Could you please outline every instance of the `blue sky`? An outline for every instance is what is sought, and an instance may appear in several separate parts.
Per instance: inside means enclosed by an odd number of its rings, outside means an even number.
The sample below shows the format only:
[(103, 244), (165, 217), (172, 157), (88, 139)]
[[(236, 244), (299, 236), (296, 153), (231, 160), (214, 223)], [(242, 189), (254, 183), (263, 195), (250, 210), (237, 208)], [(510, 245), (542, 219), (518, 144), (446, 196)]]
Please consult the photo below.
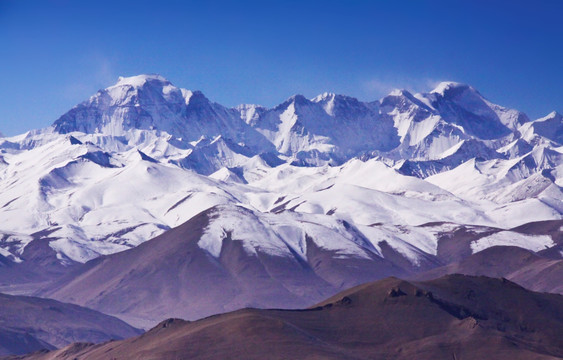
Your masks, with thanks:
[(311, 97), (326, 91), (347, 94), (363, 100), (375, 100), (397, 87), (415, 91), (428, 91), (438, 81), (449, 80), (469, 83), (494, 102), (524, 111), (535, 119), (554, 110), (563, 111), (563, 27), (560, 20), (563, 13), (563, 1), (331, 1), (267, 1), (83, 1), (61, 0), (56, 1), (0, 0), (0, 131), (10, 135), (49, 125), (62, 114), (100, 89), (114, 84), (120, 74), (126, 76), (144, 73), (159, 73), (180, 87), (202, 91), (212, 100), (231, 107), (243, 102), (274, 106), (297, 92)]

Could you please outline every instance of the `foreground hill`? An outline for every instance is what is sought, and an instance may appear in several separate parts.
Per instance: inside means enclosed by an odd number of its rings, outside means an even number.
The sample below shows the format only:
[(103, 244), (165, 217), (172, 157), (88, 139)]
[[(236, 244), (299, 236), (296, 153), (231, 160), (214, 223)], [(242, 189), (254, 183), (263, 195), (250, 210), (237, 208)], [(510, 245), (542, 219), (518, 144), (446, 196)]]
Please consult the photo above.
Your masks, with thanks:
[(48, 299), (0, 294), (0, 355), (17, 354), (22, 354), (42, 349), (53, 349), (67, 345), (74, 342), (101, 342), (110, 340), (128, 338), (140, 334), (140, 331), (113, 317), (85, 308)]
[(563, 296), (531, 292), (507, 280), (456, 275), (425, 282), (409, 282), (392, 278), (362, 285), (339, 294), (310, 309), (293, 311), (245, 309), (192, 322), (171, 319), (163, 322), (148, 332), (136, 338), (96, 345), (90, 344), (75, 344), (57, 351), (35, 353), (18, 359), (40, 360), (55, 359), (218, 359), (222, 358), (271, 359), (304, 358), (344, 359), (555, 359), (563, 357)]

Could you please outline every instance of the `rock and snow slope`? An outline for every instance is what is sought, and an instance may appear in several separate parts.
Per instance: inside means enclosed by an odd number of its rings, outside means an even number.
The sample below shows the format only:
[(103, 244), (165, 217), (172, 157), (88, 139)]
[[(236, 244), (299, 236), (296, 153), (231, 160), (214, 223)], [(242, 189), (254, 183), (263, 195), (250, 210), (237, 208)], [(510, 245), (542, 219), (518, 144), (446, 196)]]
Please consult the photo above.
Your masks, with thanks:
[[(554, 113), (532, 122), (523, 113), (491, 103), (470, 86), (445, 82), (429, 93), (415, 94), (397, 90), (377, 102), (364, 103), (349, 97), (327, 93), (310, 100), (298, 94), (272, 109), (247, 104), (231, 109), (209, 101), (201, 92), (179, 89), (157, 74), (122, 78), (115, 85), (100, 91), (59, 118), (51, 127), (0, 140), (0, 253), (7, 262), (26, 262), (26, 248), (40, 240), (49, 246), (40, 247), (66, 266), (132, 248), (214, 207), (226, 214), (203, 231), (200, 247), (215, 257), (228, 233), (250, 254), (257, 247), (266, 252), (302, 257), (304, 239), (310, 238), (319, 247), (337, 252), (338, 256), (353, 257), (366, 250), (385, 259), (383, 243), (415, 266), (423, 265), (427, 256), (436, 256), (439, 233), (468, 224), (506, 229), (532, 221), (562, 219), (563, 154), (561, 115)], [(449, 222), (430, 228), (419, 226), (429, 222)], [(478, 248), (496, 244), (494, 239), (478, 244)], [(540, 246), (552, 246), (547, 239)], [(519, 241), (525, 248), (528, 240)]]

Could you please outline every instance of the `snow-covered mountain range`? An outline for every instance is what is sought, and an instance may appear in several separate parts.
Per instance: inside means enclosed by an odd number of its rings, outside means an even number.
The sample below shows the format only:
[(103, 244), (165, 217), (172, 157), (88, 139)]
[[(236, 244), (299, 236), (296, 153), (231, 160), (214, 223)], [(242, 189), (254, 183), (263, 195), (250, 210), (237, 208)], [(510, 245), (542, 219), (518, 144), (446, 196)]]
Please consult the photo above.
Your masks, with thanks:
[(463, 227), (475, 235), (472, 252), (498, 244), (511, 244), (534, 251), (560, 246), (549, 236), (515, 234), (507, 229), (534, 221), (563, 219), (563, 117), (555, 112), (534, 121), (519, 111), (493, 104), (470, 86), (452, 82), (442, 83), (429, 93), (412, 94), (405, 90), (395, 91), (378, 101), (363, 102), (351, 97), (326, 93), (309, 100), (299, 94), (270, 109), (250, 104), (230, 109), (207, 99), (201, 92), (182, 89), (156, 74), (121, 78), (115, 85), (100, 91), (62, 116), (49, 127), (0, 140), (0, 260), (20, 264), (32, 258), (29, 252), (41, 241), (55, 261), (67, 266), (135, 247), (207, 210), (214, 213), (197, 244), (211, 257), (219, 258), (225, 238), (240, 240), (247, 254), (266, 253), (299, 261), (307, 259), (307, 247), (312, 243), (345, 258), (384, 258), (389, 247), (416, 268), (436, 260), (440, 236)]

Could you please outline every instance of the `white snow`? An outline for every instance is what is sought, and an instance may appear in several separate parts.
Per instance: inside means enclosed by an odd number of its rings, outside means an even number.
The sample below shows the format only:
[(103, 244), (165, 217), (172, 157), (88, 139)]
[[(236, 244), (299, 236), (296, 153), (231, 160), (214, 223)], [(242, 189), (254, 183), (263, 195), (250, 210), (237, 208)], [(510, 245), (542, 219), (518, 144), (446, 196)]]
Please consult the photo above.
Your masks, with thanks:
[(448, 90), (456, 87), (463, 86), (464, 86), (464, 84), (452, 81), (443, 81), (445, 82), (441, 82), (430, 92), (433, 93), (437, 93), (443, 95)]
[(136, 87), (140, 87), (144, 85), (148, 80), (155, 80), (163, 82), (168, 82), (164, 77), (154, 74), (156, 75), (140, 75), (128, 77), (124, 77), (120, 76), (117, 82), (114, 86), (122, 86), (127, 85)]
[[(378, 102), (366, 103), (341, 95), (326, 92), (310, 100), (298, 95), (271, 109), (249, 104), (232, 109), (213, 103), (199, 92), (177, 88), (158, 74), (120, 78), (116, 85), (105, 88), (61, 118), (51, 127), (0, 140), (0, 225), (3, 234), (10, 234), (0, 245), (1, 253), (17, 260), (35, 232), (48, 230), (55, 239), (50, 244), (62, 261), (82, 261), (134, 247), (214, 206), (222, 215), (212, 221), (198, 244), (217, 258), (227, 234), (241, 242), (249, 255), (264, 252), (278, 256), (306, 255), (307, 240), (342, 257), (381, 256), (380, 241), (384, 241), (416, 265), (427, 255), (436, 255), (438, 228), (418, 226), (430, 222), (450, 222), (453, 230), (459, 224), (510, 228), (532, 221), (563, 218), (563, 146), (556, 142), (556, 131), (561, 125), (561, 116), (555, 113), (531, 122), (520, 112), (493, 104), (469, 86), (453, 82), (441, 83), (432, 93), (412, 95), (405, 91), (396, 91)], [(460, 107), (485, 120), (497, 119), (503, 127), (521, 132), (484, 140), (464, 128), (463, 117), (454, 111), (440, 110), (439, 100), (452, 107)], [(444, 168), (426, 179), (403, 175), (398, 170), (406, 159), (425, 163), (432, 160), (446, 162)], [(550, 244), (545, 238), (507, 236), (503, 238), (482, 239), (471, 247), (480, 250), (492, 244), (511, 243), (536, 250)], [(470, 152), (472, 144), (481, 145), (499, 156), (479, 160)], [(464, 91), (454, 99), (447, 98), (448, 90), (458, 87)], [(488, 136), (495, 131), (485, 128), (482, 133)]]
[(538, 235), (540, 236), (522, 234), (510, 231), (502, 231), (482, 238), (471, 243), (471, 247), (473, 254), (493, 246), (515, 246), (534, 251), (539, 251), (555, 245), (551, 237), (547, 235)]

